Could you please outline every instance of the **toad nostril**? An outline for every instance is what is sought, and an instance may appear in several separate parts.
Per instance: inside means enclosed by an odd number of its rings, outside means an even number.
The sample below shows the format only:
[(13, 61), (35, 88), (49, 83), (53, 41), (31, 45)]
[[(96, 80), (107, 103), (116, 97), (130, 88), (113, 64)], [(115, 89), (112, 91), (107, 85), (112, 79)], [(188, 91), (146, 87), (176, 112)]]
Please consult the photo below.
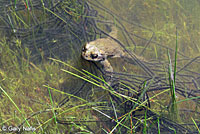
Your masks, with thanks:
[(83, 53), (84, 52), (87, 50), (85, 46), (82, 48)]

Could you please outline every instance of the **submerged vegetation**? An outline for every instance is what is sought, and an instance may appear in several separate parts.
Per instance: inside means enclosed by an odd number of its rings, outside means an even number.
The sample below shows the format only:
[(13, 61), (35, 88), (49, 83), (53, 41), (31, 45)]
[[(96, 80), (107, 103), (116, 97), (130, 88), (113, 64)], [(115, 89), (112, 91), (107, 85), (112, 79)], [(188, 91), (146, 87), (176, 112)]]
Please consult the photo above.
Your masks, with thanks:
[[(1, 128), (0, 132), (5, 133), (12, 131), (22, 133), (27, 133), (32, 130), (36, 133), (114, 133), (119, 134), (128, 133), (132, 134), (145, 133), (200, 133), (199, 127), (200, 121), (200, 89), (199, 56), (200, 30), (199, 15), (200, 9), (198, 0), (189, 3), (185, 0), (181, 1), (177, 0), (146, 1), (138, 0), (116, 0), (113, 4), (113, 0), (105, 0), (101, 1), (95, 0), (17, 0), (12, 1), (0, 0), (0, 72), (0, 124)], [(114, 39), (132, 58), (131, 62), (126, 59), (116, 59), (110, 60), (114, 70), (113, 77), (109, 78), (97, 63), (89, 62), (81, 58), (81, 50), (83, 45), (87, 42), (100, 38), (106, 37), (110, 31), (109, 25), (114, 25), (119, 29), (118, 38)], [(144, 57), (147, 61), (140, 61), (134, 54)], [(112, 83), (108, 83), (108, 79), (112, 79)], [(7, 129), (10, 125), (14, 130)], [(22, 129), (14, 129), (17, 127)]]

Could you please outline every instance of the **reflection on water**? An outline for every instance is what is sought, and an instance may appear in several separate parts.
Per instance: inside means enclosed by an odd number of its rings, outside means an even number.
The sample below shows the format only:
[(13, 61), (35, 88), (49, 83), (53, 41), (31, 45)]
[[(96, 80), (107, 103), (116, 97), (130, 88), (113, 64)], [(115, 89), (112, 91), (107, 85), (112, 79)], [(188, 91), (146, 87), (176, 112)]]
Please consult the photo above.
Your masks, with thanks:
[[(44, 0), (32, 1), (30, 9), (28, 11), (28, 3), (25, 4), (19, 1), (16, 3), (8, 3), (7, 1), (1, 0), (2, 5), (8, 5), (0, 7), (2, 20), (0, 20), (2, 38), (0, 42), (0, 65), (1, 87), (4, 87), (16, 104), (29, 113), (36, 112), (52, 105), (52, 101), (49, 97), (49, 93), (46, 89), (51, 89), (55, 105), (62, 106), (67, 105), (65, 108), (69, 109), (80, 104), (86, 103), (81, 98), (91, 102), (109, 116), (123, 122), (123, 125), (115, 130), (116, 133), (125, 132), (145, 132), (144, 128), (148, 127), (148, 133), (159, 132), (157, 126), (151, 127), (144, 125), (145, 118), (149, 118), (149, 124), (157, 123), (160, 118), (161, 131), (172, 132), (168, 127), (175, 129), (180, 133), (197, 131), (193, 121), (199, 122), (199, 105), (198, 96), (200, 96), (199, 87), (200, 87), (199, 60), (200, 25), (200, 4), (198, 0), (189, 1), (187, 0), (173, 0), (169, 1), (165, 0), (160, 1), (152, 0), (147, 1), (143, 0), (90, 0), (85, 3), (81, 1), (69, 0), (64, 2)], [(114, 91), (114, 94), (87, 82), (83, 79), (86, 79), (105, 86), (101, 80), (96, 78), (97, 75), (105, 81), (108, 79), (102, 70), (102, 66), (97, 62), (86, 61), (81, 56), (82, 46), (86, 43), (101, 38), (105, 38), (109, 36), (110, 28), (110, 23), (118, 28), (117, 37), (112, 40), (116, 43), (106, 44), (106, 51), (110, 51), (109, 47), (116, 44), (129, 56), (129, 59), (118, 56), (118, 58), (108, 59), (114, 70), (110, 87)], [(93, 131), (98, 130), (98, 133), (103, 133), (100, 128), (107, 128), (106, 131), (112, 131), (112, 127), (116, 126), (115, 122), (107, 123), (108, 118), (93, 109), (84, 108), (80, 107), (79, 113), (74, 112), (73, 116), (80, 120), (81, 117), (101, 122), (105, 121), (105, 123), (86, 123), (81, 125), (89, 126), (86, 129)], [(168, 72), (169, 66), (168, 51), (171, 58), (172, 70), (174, 70), (175, 60), (175, 54), (176, 42), (178, 45), (178, 49), (176, 75), (176, 99), (178, 110), (176, 116), (170, 115), (172, 104), (169, 79), (174, 80), (175, 76)], [(0, 104), (3, 112), (0, 115), (4, 121), (12, 117), (8, 109), (14, 109), (16, 108)], [(65, 114), (58, 118), (64, 121), (72, 117), (72, 113), (64, 112)], [(66, 73), (63, 69), (70, 71), (77, 74), (76, 77)], [(69, 93), (79, 97), (75, 99), (70, 99), (69, 95), (64, 94)], [(66, 64), (53, 60), (49, 60), (50, 57), (64, 61)], [(107, 104), (101, 104), (102, 110), (96, 102), (105, 101)], [(84, 74), (69, 66), (75, 67), (80, 70), (85, 69)], [(41, 117), (42, 122), (50, 117), (46, 115)], [(12, 121), (17, 125), (21, 123), (24, 118), (18, 121)], [(67, 132), (67, 129), (60, 127), (59, 131)], [(35, 103), (33, 104), (27, 102), (22, 105), (25, 99)], [(171, 120), (186, 125), (184, 126), (173, 123)], [(56, 110), (61, 113), (66, 110), (61, 108)], [(23, 93), (24, 98), (14, 95)], [(9, 104), (10, 101), (4, 98), (5, 104)], [(121, 120), (123, 116), (127, 116), (126, 121)], [(74, 131), (79, 131), (80, 129), (73, 126)], [(146, 59), (144, 60), (138, 59), (137, 56)], [(130, 111), (129, 117), (125, 114)], [(145, 108), (149, 111), (145, 114)], [(31, 123), (35, 125), (35, 119)], [(134, 127), (137, 129), (129, 129)], [(166, 119), (168, 116), (170, 120)]]

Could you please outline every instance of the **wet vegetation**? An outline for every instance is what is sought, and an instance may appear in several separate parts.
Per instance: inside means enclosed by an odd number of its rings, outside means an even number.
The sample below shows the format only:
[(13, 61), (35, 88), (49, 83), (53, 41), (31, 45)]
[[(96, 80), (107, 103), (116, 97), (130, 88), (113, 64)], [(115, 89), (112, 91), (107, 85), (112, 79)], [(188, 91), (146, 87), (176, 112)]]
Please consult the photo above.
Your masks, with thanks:
[[(200, 51), (200, 20), (199, 16), (200, 10), (200, 4), (198, 0), (194, 0), (190, 3), (186, 0), (162, 0), (158, 1), (154, 0), (145, 1), (141, 0), (105, 0), (101, 1), (95, 0), (16, 0), (10, 1), (4, 0), (0, 0), (0, 99), (0, 124), (2, 133), (6, 133), (9, 131), (21, 133), (32, 133), (31, 129), (36, 133), (64, 133), (68, 134), (79, 133), (108, 133), (122, 134), (126, 133), (130, 134), (149, 133), (200, 133), (200, 59), (199, 55)], [(109, 59), (114, 69), (113, 76), (110, 78), (109, 72), (104, 72), (98, 63), (90, 62), (81, 58), (81, 54), (82, 46), (87, 42), (100, 38), (110, 36), (110, 25), (114, 25), (118, 28), (117, 38), (110, 37), (119, 44), (133, 59)], [(20, 131), (16, 130), (9, 130), (8, 126), (21, 128)], [(145, 60), (136, 57), (135, 54), (141, 57)], [(30, 131), (24, 129), (25, 127), (30, 129)]]

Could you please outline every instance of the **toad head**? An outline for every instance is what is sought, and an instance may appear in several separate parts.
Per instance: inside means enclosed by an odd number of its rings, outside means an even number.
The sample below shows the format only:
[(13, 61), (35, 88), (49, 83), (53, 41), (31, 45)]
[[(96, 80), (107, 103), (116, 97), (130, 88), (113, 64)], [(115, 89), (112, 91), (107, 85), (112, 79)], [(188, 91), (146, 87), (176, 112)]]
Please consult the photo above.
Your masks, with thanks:
[(100, 61), (104, 61), (106, 58), (105, 52), (96, 47), (96, 46), (89, 43), (87, 43), (87, 44), (83, 46), (82, 51), (82, 56), (85, 60), (92, 61), (97, 61), (95, 62)]

